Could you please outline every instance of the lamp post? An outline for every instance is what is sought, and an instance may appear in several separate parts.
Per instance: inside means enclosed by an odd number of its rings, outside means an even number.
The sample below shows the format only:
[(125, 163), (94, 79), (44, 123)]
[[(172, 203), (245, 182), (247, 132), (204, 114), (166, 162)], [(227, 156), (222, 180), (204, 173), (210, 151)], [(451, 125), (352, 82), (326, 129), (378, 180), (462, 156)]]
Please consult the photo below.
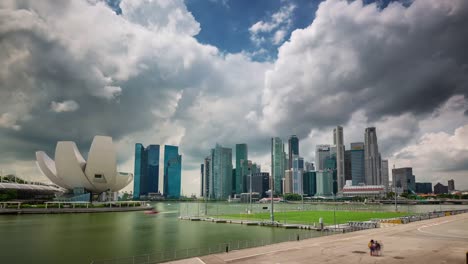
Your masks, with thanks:
[(335, 200), (336, 196), (335, 192), (333, 193), (334, 203), (334, 226), (336, 229), (336, 198)]
[(205, 209), (204, 207), (205, 211), (205, 216), (207, 216), (207, 198), (206, 189), (205, 187), (204, 199), (204, 203), (205, 207), (204, 205)]
[(249, 194), (250, 198), (250, 214), (252, 214), (252, 175), (251, 170), (249, 167), (248, 169), (250, 180), (250, 196)]
[(304, 211), (304, 194), (302, 190), (301, 194), (302, 206), (302, 211)]
[(336, 180), (333, 176), (333, 187), (332, 185), (333, 190), (333, 194), (334, 208), (334, 228), (336, 228), (336, 194), (335, 189), (334, 187), (336, 183)]
[(300, 182), (303, 183), (298, 185), (300, 185), (302, 190), (301, 191), (302, 208), (302, 211), (304, 211), (304, 172), (298, 171), (301, 173)]
[(271, 205), (271, 209), (270, 216), (272, 225), (274, 221), (274, 210), (273, 205), (274, 207), (273, 196), (274, 182), (274, 178), (272, 174), (271, 176), (271, 180), (270, 193)]
[(396, 180), (395, 181), (396, 177), (394, 177), (394, 188), (395, 194), (394, 192), (395, 198), (395, 212), (398, 212), (397, 201), (397, 195)]

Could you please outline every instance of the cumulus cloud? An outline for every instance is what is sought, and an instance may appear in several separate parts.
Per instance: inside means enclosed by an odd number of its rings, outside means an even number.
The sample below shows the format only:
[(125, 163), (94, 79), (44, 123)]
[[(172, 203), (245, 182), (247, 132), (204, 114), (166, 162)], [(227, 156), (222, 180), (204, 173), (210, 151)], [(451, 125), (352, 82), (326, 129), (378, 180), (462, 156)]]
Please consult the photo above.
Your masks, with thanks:
[[(222, 144), (228, 134), (222, 132), (220, 137), (213, 127), (224, 128), (224, 122), (236, 120), (239, 125), (250, 110), (256, 111), (263, 81), (263, 74), (270, 64), (254, 62), (245, 54), (220, 54), (215, 47), (198, 43), (193, 36), (199, 32), (199, 25), (188, 11), (182, 1), (123, 1), (121, 5), (122, 15), (117, 15), (101, 2), (83, 2), (75, 1), (63, 2), (59, 5), (49, 2), (25, 1), (20, 4), (13, 2), (2, 2), (0, 19), (0, 36), (2, 48), (0, 52), (0, 111), (2, 115), (0, 128), (1, 162), (11, 162), (11, 157), (33, 163), (34, 151), (43, 150), (52, 155), (57, 140), (74, 140), (80, 148), (88, 148), (93, 136), (99, 134), (112, 136), (119, 147), (119, 161), (123, 164), (131, 164), (134, 143), (181, 145), (181, 151), (184, 156), (184, 171), (194, 167), (213, 145), (216, 137)], [(70, 111), (72, 104), (62, 99), (81, 103), (78, 111)], [(240, 126), (236, 129), (246, 135), (253, 126)], [(54, 114), (51, 108), (57, 111), (69, 111), (66, 116)], [(232, 98), (232, 102), (223, 102), (225, 97)], [(246, 94), (250, 94), (248, 99), (244, 99)], [(229, 104), (230, 111), (224, 109)]]
[[(332, 127), (338, 125), (344, 125), (346, 143), (363, 140), (365, 126), (376, 126), (382, 155), (393, 158), (394, 153), (415, 159), (418, 148), (425, 149), (430, 134), (432, 143), (437, 133), (442, 133), (446, 140), (455, 136), (454, 130), (468, 124), (467, 105), (468, 36), (464, 33), (468, 25), (468, 1), (415, 0), (407, 6), (393, 2), (383, 9), (375, 4), (363, 5), (361, 1), (345, 1), (329, 0), (321, 4), (311, 25), (293, 32), (290, 40), (281, 45), (289, 32), (294, 6), (286, 5), (268, 19), (257, 22), (250, 29), (250, 35), (280, 44), (278, 59), (272, 62), (254, 62), (247, 53), (233, 54), (219, 52), (216, 47), (200, 44), (195, 38), (201, 27), (188, 10), (183, 1), (121, 1), (121, 16), (99, 1), (63, 1), (59, 3), (44, 1), (0, 2), (0, 134), (0, 163), (17, 169), (34, 167), (34, 150), (44, 150), (52, 155), (57, 140), (75, 140), (80, 148), (87, 149), (94, 135), (111, 135), (118, 146), (120, 170), (133, 170), (134, 143), (179, 145), (184, 159), (183, 183), (185, 193), (197, 192), (198, 165), (216, 143), (232, 147), (237, 143), (248, 143), (250, 158), (266, 167), (269, 163), (270, 137), (279, 136), (285, 139), (293, 133), (301, 138), (301, 155), (312, 161), (315, 144), (332, 143)], [(67, 101), (79, 102), (79, 111), (71, 111), (64, 115), (49, 111), (54, 101), (57, 109), (64, 110)], [(446, 168), (446, 175), (464, 172), (454, 163), (451, 169)], [(426, 173), (439, 178), (437, 170)], [(422, 159), (419, 167), (430, 159)], [(24, 173), (32, 173), (31, 169), (24, 169)], [(401, 152), (407, 146), (415, 147)]]
[(10, 128), (14, 130), (20, 130), (21, 128), (20, 126), (16, 124), (17, 118), (16, 116), (10, 113), (2, 113), (4, 114), (0, 115), (0, 127), (9, 128)]
[(440, 2), (436, 0), (416, 1), (407, 7), (395, 2), (380, 10), (376, 4), (363, 5), (361, 1), (346, 1), (330, 0), (320, 4), (314, 21), (309, 27), (293, 31), (290, 40), (280, 47), (278, 57), (273, 69), (267, 72), (262, 99), (262, 119), (260, 123), (263, 130), (284, 134), (286, 130), (294, 130), (301, 136), (307, 135), (311, 126), (327, 126), (346, 123), (355, 111), (364, 110), (366, 116), (372, 121), (387, 116), (395, 116), (407, 113), (418, 115), (428, 113), (455, 94), (468, 95), (468, 60), (464, 46), (468, 44), (468, 35), (460, 34), (468, 24), (468, 2), (460, 0)]
[(415, 173), (418, 179), (429, 181), (440, 181), (444, 183), (453, 176), (461, 186), (468, 184), (468, 179), (465, 172), (468, 171), (468, 124), (458, 128), (452, 133), (441, 132), (433, 133), (426, 133), (420, 138), (416, 144), (410, 145), (395, 153), (392, 159), (393, 163), (402, 166), (410, 166), (414, 167)]
[(166, 31), (193, 36), (199, 33), (200, 29), (200, 25), (195, 20), (191, 13), (187, 9), (184, 3), (179, 0), (174, 1), (160, 0), (136, 0), (128, 1), (122, 1), (120, 6), (122, 10), (122, 14), (128, 21), (139, 24), (150, 30), (157, 32), (162, 31)]
[(72, 100), (65, 100), (67, 101), (59, 102), (52, 101), (50, 106), (51, 110), (58, 113), (63, 112), (71, 112), (75, 111), (79, 109), (79, 104), (76, 102)]
[[(290, 3), (286, 5), (281, 7), (279, 11), (273, 14), (265, 21), (261, 20), (252, 25), (249, 29), (250, 35), (251, 40), (258, 45), (265, 41), (268, 37), (276, 45), (280, 44), (286, 36), (287, 32), (290, 28), (292, 23), (292, 18), (293, 12), (296, 6)], [(272, 32), (273, 36), (269, 36)]]

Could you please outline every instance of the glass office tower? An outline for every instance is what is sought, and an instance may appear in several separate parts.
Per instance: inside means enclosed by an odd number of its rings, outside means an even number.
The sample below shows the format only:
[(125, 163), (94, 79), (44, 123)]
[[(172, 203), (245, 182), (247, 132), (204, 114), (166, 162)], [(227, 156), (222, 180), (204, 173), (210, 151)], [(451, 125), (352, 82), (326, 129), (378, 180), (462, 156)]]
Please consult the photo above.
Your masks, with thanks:
[(228, 198), (231, 194), (232, 188), (232, 148), (225, 148), (218, 144), (216, 146), (211, 152), (212, 170), (212, 181), (210, 181), (210, 198), (215, 199), (223, 200)]
[(376, 127), (368, 127), (365, 131), (364, 157), (365, 165), (365, 181), (366, 185), (382, 185), (381, 172), (381, 157), (379, 152), (377, 139), (376, 132)]
[(285, 175), (285, 168), (287, 167), (286, 156), (284, 152), (284, 145), (281, 139), (277, 137), (271, 138), (271, 176), (274, 183), (273, 188), (275, 194), (283, 194), (282, 182)]
[(236, 195), (247, 191), (244, 189), (245, 183), (243, 182), (244, 178), (244, 177), (247, 173), (247, 168), (248, 152), (247, 144), (236, 144), (236, 159), (235, 178), (232, 182), (236, 185), (233, 185)]
[(293, 165), (293, 157), (299, 155), (299, 140), (297, 136), (296, 135), (293, 135), (289, 138), (288, 143), (288, 160), (289, 162), (288, 169), (292, 169)]
[(310, 197), (314, 196), (316, 193), (316, 172), (314, 171), (308, 171), (303, 173), (303, 194)]
[(167, 198), (173, 198), (177, 199), (180, 197), (181, 187), (181, 176), (182, 160), (182, 156), (178, 152), (178, 147), (176, 146), (165, 145), (164, 158), (164, 196)]
[(133, 198), (137, 200), (142, 196), (146, 196), (150, 193), (157, 193), (159, 190), (159, 155), (160, 145), (150, 145), (146, 148), (140, 143), (135, 144), (135, 145), (135, 153), (134, 176), (134, 181)]
[(362, 142), (359, 142), (355, 143), (351, 143), (351, 171), (352, 185), (355, 186), (366, 183), (365, 170), (365, 158), (364, 143)]

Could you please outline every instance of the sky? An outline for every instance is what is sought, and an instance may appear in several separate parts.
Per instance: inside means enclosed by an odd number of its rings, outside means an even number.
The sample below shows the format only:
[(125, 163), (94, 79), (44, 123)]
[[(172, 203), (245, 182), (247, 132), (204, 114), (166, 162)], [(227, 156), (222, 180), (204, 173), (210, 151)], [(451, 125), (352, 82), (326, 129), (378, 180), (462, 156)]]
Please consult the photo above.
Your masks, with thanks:
[(35, 151), (42, 150), (53, 158), (56, 141), (74, 140), (85, 157), (94, 135), (112, 136), (118, 151), (119, 171), (133, 172), (135, 143), (179, 145), (183, 157), (182, 190), (185, 195), (198, 194), (200, 187), (199, 165), (217, 143), (235, 149), (235, 143), (248, 143), (250, 160), (261, 164), (263, 171), (270, 171), (270, 138), (277, 135), (285, 140), (294, 133), (300, 140), (300, 155), (313, 162), (315, 145), (332, 143), (332, 129), (338, 125), (343, 126), (346, 148), (352, 142), (363, 142), (365, 127), (376, 126), (381, 157), (389, 160), (389, 167), (411, 166), (418, 182), (446, 183), (453, 178), (457, 189), (468, 189), (468, 28), (468, 0), (345, 1), (337, 0), (315, 1), (283, 0), (234, 1), (230, 0), (156, 0), (18, 1), (0, 1), (0, 171), (14, 173), (29, 180), (47, 181), (35, 165)]

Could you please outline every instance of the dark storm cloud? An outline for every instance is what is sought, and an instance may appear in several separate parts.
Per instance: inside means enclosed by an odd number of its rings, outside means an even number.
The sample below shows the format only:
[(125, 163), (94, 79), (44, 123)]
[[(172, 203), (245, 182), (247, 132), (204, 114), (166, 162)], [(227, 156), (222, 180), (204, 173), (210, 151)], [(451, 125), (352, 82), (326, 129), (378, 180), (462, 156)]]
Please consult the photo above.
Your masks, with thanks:
[(468, 150), (461, 152), (460, 154), (461, 156), (454, 161), (453, 159), (447, 160), (446, 163), (447, 167), (443, 169), (443, 171), (452, 172), (464, 172), (468, 171)]
[(294, 30), (290, 41), (281, 47), (275, 69), (267, 75), (267, 90), (264, 94), (263, 122), (265, 127), (270, 127), (281, 133), (291, 129), (302, 137), (308, 134), (310, 128), (325, 127), (346, 123), (354, 112), (360, 109), (364, 110), (371, 123), (385, 116), (397, 116), (409, 112), (422, 117), (429, 113), (456, 94), (468, 95), (468, 58), (465, 47), (468, 46), (468, 34), (464, 33), (468, 27), (468, 2), (460, 0), (456, 1), (415, 1), (407, 8), (397, 3), (393, 3), (381, 10), (374, 4), (363, 6), (360, 1), (350, 2), (333, 0), (322, 3), (311, 26), (303, 30)]
[[(8, 2), (14, 7), (0, 8), (0, 162), (12, 157), (21, 160), (33, 160), (34, 151), (41, 149), (52, 155), (57, 140), (74, 140), (85, 156), (94, 135), (111, 135), (121, 148), (119, 161), (131, 160), (134, 143), (155, 144), (179, 144), (184, 157), (184, 169), (196, 169), (216, 143), (235, 149), (235, 143), (248, 143), (250, 157), (267, 157), (270, 150), (270, 137), (281, 136), (286, 142), (288, 135), (297, 134), (301, 140), (301, 156), (313, 153), (314, 144), (331, 143), (332, 127), (336, 125), (352, 126), (351, 122), (358, 122), (359, 126), (344, 131), (354, 141), (362, 141), (365, 126), (376, 124), (382, 154), (388, 156), (422, 134), (418, 121), (427, 117), (440, 105), (455, 95), (461, 94), (468, 98), (468, 55), (465, 51), (468, 44), (468, 2), (463, 0), (444, 1), (434, 0), (417, 0), (407, 7), (394, 2), (385, 8), (353, 2), (330, 0), (321, 5), (311, 27), (294, 31), (290, 40), (280, 47), (278, 60), (273, 63), (256, 63), (244, 54), (222, 54), (215, 47), (198, 43), (194, 37), (201, 29), (182, 1), (158, 2), (121, 1), (122, 14), (118, 15), (102, 2), (61, 1), (59, 8), (49, 1)], [(57, 106), (71, 101), (76, 107), (51, 109), (54, 101)], [(357, 120), (352, 120), (356, 113), (363, 113)]]
[[(182, 56), (171, 54), (158, 54), (158, 47), (169, 53), (170, 49), (164, 49), (164, 45), (171, 44), (159, 41), (154, 53), (141, 58), (139, 64), (131, 63), (135, 56), (144, 54), (132, 54), (132, 41), (138, 33), (145, 37), (148, 33), (138, 31), (139, 27), (127, 28), (122, 37), (119, 31), (112, 35), (106, 37), (110, 38), (105, 46), (109, 51), (94, 48), (107, 40), (84, 32), (89, 36), (80, 36), (80, 32), (62, 32), (58, 24), (70, 29), (76, 26), (67, 16), (75, 8), (93, 8), (85, 3), (80, 3), (72, 7), (68, 4), (60, 5), (60, 14), (56, 13), (58, 7), (49, 3), (36, 3), (24, 1), (12, 4), (9, 8), (0, 10), (0, 55), (2, 67), (0, 74), (1, 85), (0, 94), (0, 115), (7, 114), (18, 129), (0, 118), (0, 141), (2, 148), (1, 159), (13, 157), (20, 160), (34, 159), (34, 151), (45, 150), (52, 156), (56, 141), (61, 140), (74, 140), (85, 155), (94, 135), (110, 135), (116, 141), (125, 135), (148, 129), (160, 122), (160, 118), (154, 116), (153, 111), (166, 112), (167, 103), (176, 91), (197, 83), (196, 79), (178, 78), (177, 72), (182, 66)], [(62, 102), (71, 99), (77, 106), (69, 112), (55, 112), (51, 110), (51, 102)], [(122, 22), (121, 18), (114, 17), (103, 9), (102, 24), (113, 22), (109, 26), (110, 30)], [(79, 41), (84, 40), (81, 46), (73, 46), (70, 37)], [(180, 36), (179, 41), (184, 42), (184, 36)], [(182, 48), (184, 44), (179, 44), (176, 48)], [(118, 58), (112, 58), (115, 51)], [(85, 9), (83, 16), (88, 15)]]

